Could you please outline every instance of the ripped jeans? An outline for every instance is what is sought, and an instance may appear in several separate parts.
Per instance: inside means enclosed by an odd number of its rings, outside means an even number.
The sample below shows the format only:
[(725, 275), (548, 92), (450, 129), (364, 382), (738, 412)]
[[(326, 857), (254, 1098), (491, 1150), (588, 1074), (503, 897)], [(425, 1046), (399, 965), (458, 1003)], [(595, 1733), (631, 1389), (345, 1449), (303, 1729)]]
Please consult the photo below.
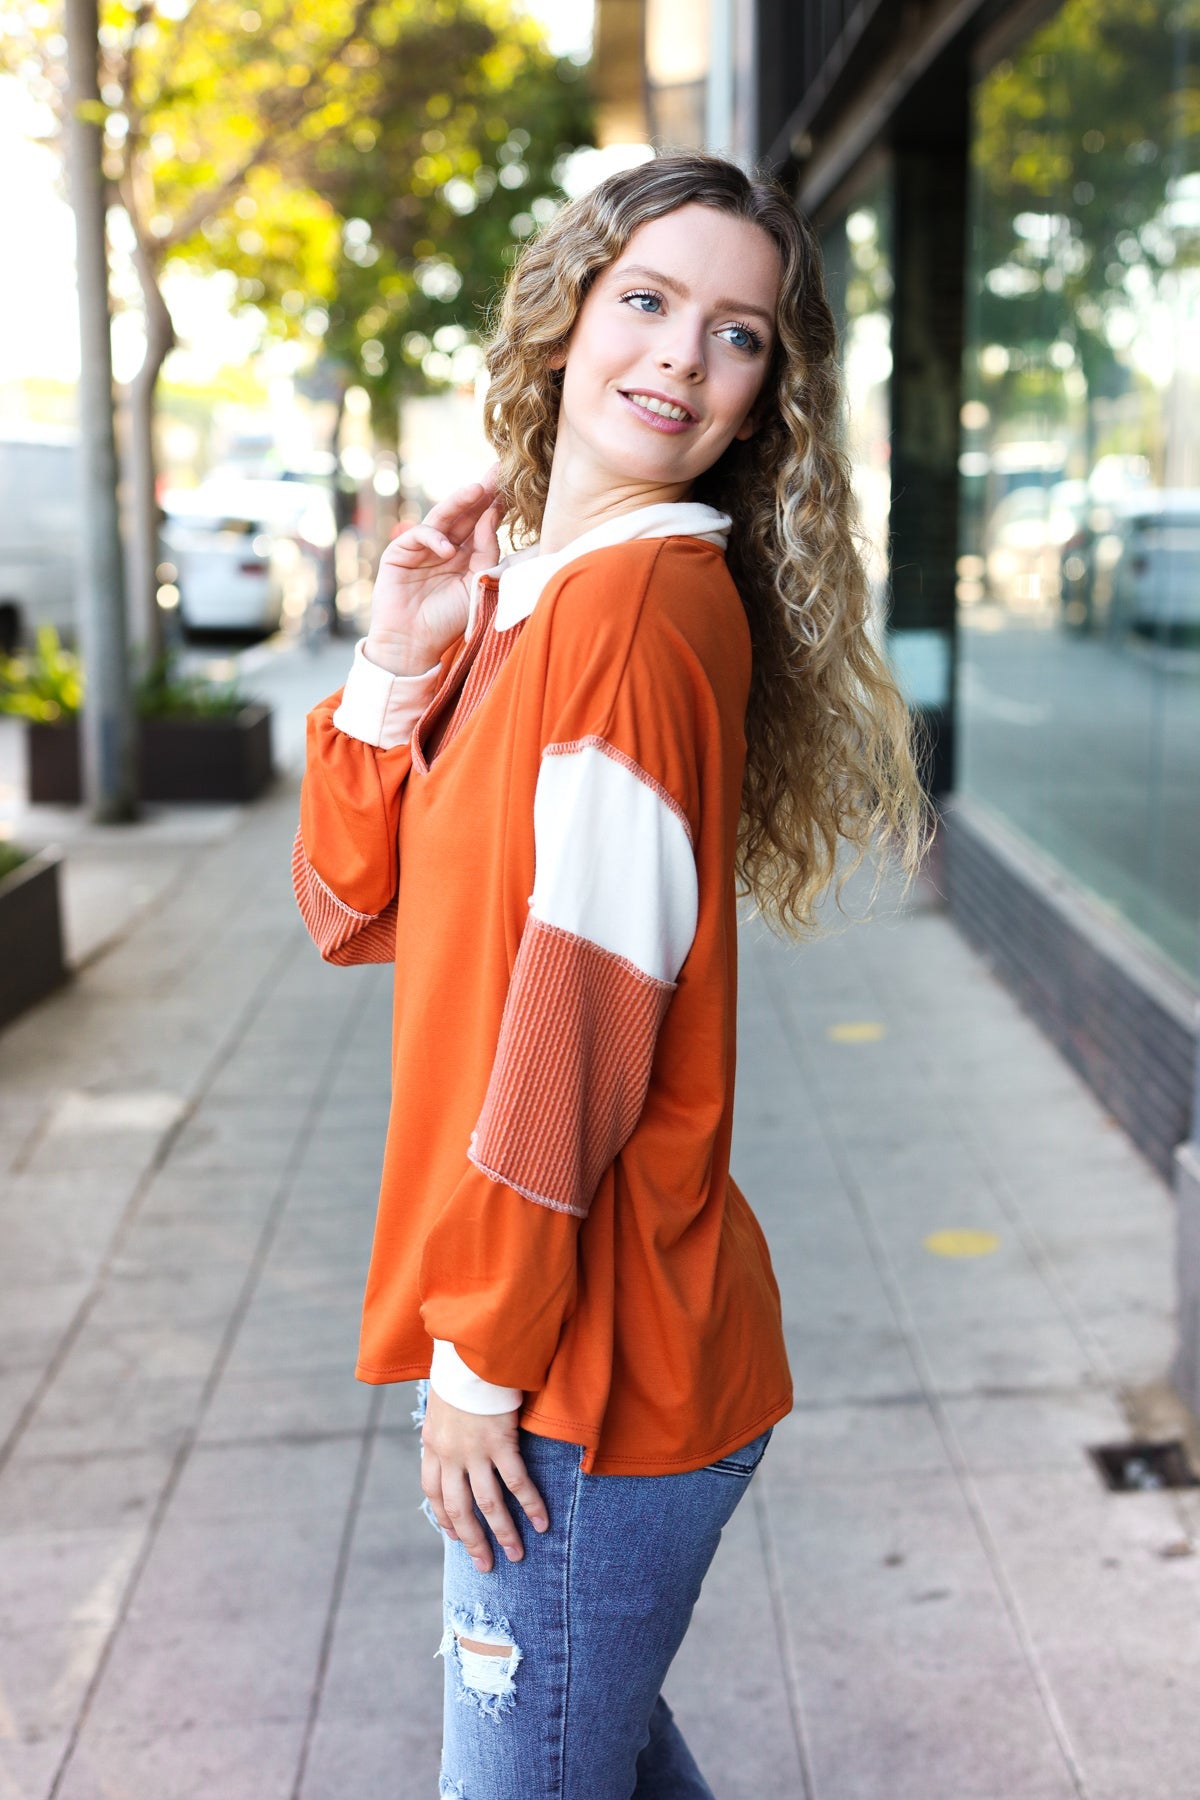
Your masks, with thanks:
[[(441, 1795), (444, 1800), (714, 1800), (661, 1694), (662, 1681), (683, 1638), (721, 1533), (743, 1495), (771, 1436), (770, 1430), (708, 1468), (663, 1477), (590, 1475), (581, 1470), (581, 1447), (520, 1431), (520, 1451), (550, 1513), (550, 1531), (536, 1534), (517, 1505), (510, 1503), (526, 1554), (511, 1564), (493, 1538), (494, 1571), (481, 1575), (460, 1543), (445, 1539), (443, 1655), (446, 1667)], [(427, 1387), (421, 1382), (414, 1422), (422, 1419)]]

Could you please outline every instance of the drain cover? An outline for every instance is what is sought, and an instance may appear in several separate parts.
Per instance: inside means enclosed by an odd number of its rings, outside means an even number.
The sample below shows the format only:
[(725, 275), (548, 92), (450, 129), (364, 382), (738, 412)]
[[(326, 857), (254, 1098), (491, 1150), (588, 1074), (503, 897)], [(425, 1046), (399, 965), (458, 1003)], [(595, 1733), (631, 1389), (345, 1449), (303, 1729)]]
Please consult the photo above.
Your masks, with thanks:
[(1190, 1466), (1181, 1439), (1157, 1442), (1139, 1442), (1089, 1447), (1089, 1452), (1109, 1488), (1115, 1491), (1142, 1491), (1199, 1486), (1200, 1482)]

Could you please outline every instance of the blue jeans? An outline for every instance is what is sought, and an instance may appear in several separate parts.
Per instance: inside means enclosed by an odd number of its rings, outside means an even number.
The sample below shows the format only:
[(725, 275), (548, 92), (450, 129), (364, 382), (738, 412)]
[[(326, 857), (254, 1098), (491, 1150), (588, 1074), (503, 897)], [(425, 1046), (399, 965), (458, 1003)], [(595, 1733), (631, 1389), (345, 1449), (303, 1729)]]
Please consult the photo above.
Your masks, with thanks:
[[(511, 1564), (493, 1538), (494, 1570), (481, 1575), (460, 1543), (445, 1538), (443, 1656), (446, 1662), (441, 1795), (444, 1800), (714, 1800), (659, 1690), (687, 1627), (722, 1531), (743, 1495), (771, 1437), (770, 1429), (718, 1463), (693, 1472), (663, 1476), (590, 1475), (581, 1470), (582, 1447), (520, 1431), (520, 1451), (550, 1513), (550, 1531), (535, 1533), (516, 1503), (509, 1502), (526, 1555)], [(500, 1649), (499, 1654), (462, 1648), (459, 1640)], [(415, 1422), (423, 1417), (426, 1388), (422, 1382)]]

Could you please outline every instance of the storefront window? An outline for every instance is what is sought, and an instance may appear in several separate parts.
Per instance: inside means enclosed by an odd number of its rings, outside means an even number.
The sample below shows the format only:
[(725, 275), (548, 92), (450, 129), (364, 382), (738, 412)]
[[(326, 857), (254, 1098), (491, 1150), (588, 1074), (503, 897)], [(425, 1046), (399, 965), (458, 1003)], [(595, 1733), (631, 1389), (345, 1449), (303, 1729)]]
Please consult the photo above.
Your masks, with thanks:
[(973, 98), (972, 185), (961, 474), (963, 528), (958, 566), (960, 790), (990, 805), (1194, 979), (1200, 914), (1200, 161), (1195, 133), (1195, 45), (1176, 0), (1067, 0), (1051, 21), (980, 79)]
[(847, 408), (845, 449), (850, 459), (861, 523), (869, 546), (866, 558), (878, 617), (884, 603), (888, 577), (888, 520), (890, 505), (890, 383), (892, 368), (891, 305), (893, 288), (891, 183), (888, 168), (883, 164), (849, 207), (838, 213), (821, 232), (828, 294), (837, 321)]

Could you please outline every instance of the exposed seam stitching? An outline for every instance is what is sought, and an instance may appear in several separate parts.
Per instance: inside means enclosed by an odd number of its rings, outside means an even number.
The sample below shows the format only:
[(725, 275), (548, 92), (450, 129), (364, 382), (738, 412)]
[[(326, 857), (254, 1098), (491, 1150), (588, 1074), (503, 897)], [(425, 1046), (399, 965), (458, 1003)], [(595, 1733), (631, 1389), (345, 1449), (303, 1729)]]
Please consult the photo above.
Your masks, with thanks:
[(566, 1748), (570, 1694), (571, 1640), (570, 1627), (570, 1591), (575, 1519), (581, 1484), (581, 1465), (577, 1465), (575, 1469), (570, 1509), (566, 1524), (566, 1553), (564, 1559), (563, 1600), (563, 1639), (565, 1647), (565, 1664), (561, 1718), (560, 1757), (558, 1783), (558, 1797), (562, 1800), (565, 1793)]
[(552, 1211), (568, 1214), (580, 1218), (586, 1218), (588, 1209), (576, 1207), (550, 1199), (521, 1186), (501, 1173), (490, 1168), (481, 1162), (472, 1148), (468, 1148), (467, 1155), (470, 1162), (489, 1178), (517, 1192), (530, 1201)]
[(664, 785), (659, 782), (631, 757), (598, 734), (592, 734), (578, 739), (548, 744), (543, 749), (542, 755), (569, 755), (587, 748), (595, 748), (634, 776), (655, 795), (680, 822), (693, 849), (694, 841), (690, 823), (681, 805)]
[(304, 856), (307, 868), (312, 878), (326, 896), (340, 908), (355, 919), (366, 922), (379, 918), (381, 913), (365, 912), (352, 908), (345, 902), (326, 884), (308, 858), (303, 846), (302, 837), (298, 831), (297, 838)]
[(548, 933), (575, 943), (583, 944), (600, 956), (618, 965), (646, 985), (674, 993), (679, 983), (655, 976), (644, 970), (628, 958), (607, 948), (589, 937), (552, 923), (531, 911), (528, 916), (528, 923)]

